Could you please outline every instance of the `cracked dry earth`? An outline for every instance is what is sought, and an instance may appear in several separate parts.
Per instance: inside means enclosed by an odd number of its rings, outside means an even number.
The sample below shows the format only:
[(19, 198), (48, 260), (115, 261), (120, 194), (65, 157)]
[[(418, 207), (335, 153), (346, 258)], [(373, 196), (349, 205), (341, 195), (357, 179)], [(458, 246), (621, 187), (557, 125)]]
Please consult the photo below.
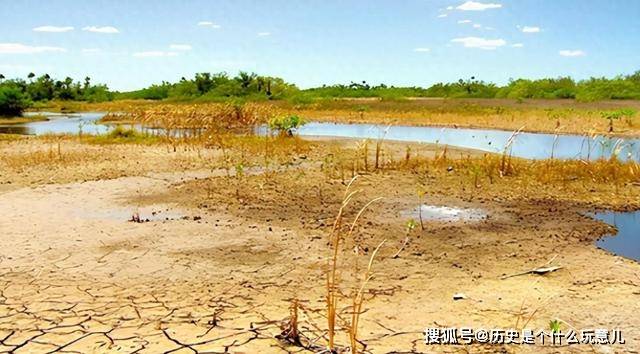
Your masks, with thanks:
[[(127, 352), (223, 352), (239, 346), (250, 352), (277, 344), (267, 330), (278, 329), (279, 322), (266, 317), (269, 305), (262, 293), (264, 289), (284, 287), (287, 279), (261, 276), (260, 270), (270, 265), (274, 271), (289, 272), (287, 265), (269, 264), (279, 252), (277, 248), (265, 246), (264, 230), (244, 227), (219, 214), (214, 232), (208, 223), (195, 220), (188, 210), (180, 210), (169, 204), (155, 205), (151, 208), (132, 208), (123, 206), (120, 200), (144, 192), (157, 192), (170, 184), (175, 176), (166, 174), (149, 177), (128, 177), (111, 180), (20, 189), (0, 195), (2, 246), (0, 253), (0, 352)], [(134, 212), (152, 218), (146, 223), (126, 222)], [(207, 174), (197, 173), (186, 177), (193, 178)]]
[[(301, 329), (312, 342), (322, 345), (324, 282), (321, 269), (326, 253), (327, 229), (282, 218), (277, 224), (251, 215), (243, 217), (223, 208), (205, 211), (168, 198), (133, 206), (130, 201), (150, 195), (164, 195), (169, 188), (188, 196), (190, 182), (210, 176), (206, 171), (178, 174), (163, 174), (18, 189), (0, 194), (0, 235), (0, 352), (33, 353), (62, 352), (85, 353), (227, 353), (300, 352), (304, 349), (286, 345), (276, 339), (288, 314), (292, 297), (301, 300)], [(404, 237), (399, 211), (410, 207), (404, 191), (386, 201), (363, 221), (371, 225), (366, 237), (373, 239), (388, 238), (392, 249), (381, 252), (376, 278), (371, 282), (360, 334), (369, 351), (379, 353), (404, 352), (550, 352), (637, 352), (640, 339), (639, 265), (593, 248), (590, 242), (602, 232), (603, 226), (578, 215), (574, 210), (553, 209), (548, 205), (472, 202), (469, 206), (483, 206), (495, 217), (477, 224), (433, 225), (398, 259), (390, 259)], [(578, 328), (598, 327), (622, 329), (627, 346), (526, 347), (514, 346), (425, 346), (422, 331), (429, 326), (469, 326), (477, 328), (512, 328), (520, 313), (531, 319), (529, 328), (547, 328), (549, 319), (558, 317)], [(567, 269), (542, 277), (529, 275), (500, 280), (500, 276), (541, 265), (555, 255)], [(391, 194), (403, 179), (381, 177), (371, 183)], [(442, 195), (433, 199), (442, 204), (461, 203), (458, 197)], [(136, 223), (126, 221), (136, 212), (150, 222)], [(464, 292), (468, 300), (452, 301), (453, 293)]]

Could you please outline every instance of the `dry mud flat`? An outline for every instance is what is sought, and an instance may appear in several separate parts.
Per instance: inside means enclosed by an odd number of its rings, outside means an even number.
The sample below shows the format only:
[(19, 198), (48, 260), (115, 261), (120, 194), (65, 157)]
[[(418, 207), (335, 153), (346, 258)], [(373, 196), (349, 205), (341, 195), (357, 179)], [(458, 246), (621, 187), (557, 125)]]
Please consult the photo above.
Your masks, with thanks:
[[(215, 172), (151, 173), (141, 176), (13, 189), (0, 194), (2, 248), (0, 254), (0, 352), (181, 352), (305, 352), (301, 347), (288, 346), (276, 339), (288, 316), (292, 298), (300, 300), (300, 332), (312, 342), (324, 346), (324, 274), (328, 235), (344, 186), (339, 180), (327, 179), (313, 163), (300, 162), (270, 179), (248, 173), (239, 196), (233, 191), (235, 184)], [(640, 346), (640, 265), (594, 248), (592, 241), (607, 230), (604, 226), (579, 215), (580, 207), (542, 200), (536, 202), (466, 196), (438, 185), (440, 181), (426, 179), (425, 186), (442, 192), (429, 195), (430, 204), (482, 209), (489, 215), (489, 219), (462, 223), (427, 222), (424, 231), (417, 229), (399, 258), (393, 258), (405, 238), (406, 211), (417, 207), (413, 177), (404, 172), (365, 175), (355, 185), (363, 191), (355, 206), (381, 194), (384, 198), (365, 213), (357, 232), (367, 254), (384, 238), (388, 241), (374, 264), (375, 278), (369, 283), (359, 337), (371, 352), (576, 352), (637, 352)], [(627, 344), (620, 346), (425, 346), (424, 327), (510, 328), (524, 323), (531, 329), (548, 329), (550, 319), (560, 318), (577, 329), (596, 328), (621, 329)], [(543, 276), (525, 275), (505, 279), (501, 277), (540, 266), (551, 260), (565, 268)], [(346, 254), (343, 272), (345, 293), (350, 285), (350, 259)], [(136, 212), (150, 222), (136, 223), (126, 221)], [(455, 293), (465, 293), (465, 300), (453, 300)], [(346, 308), (351, 300), (342, 298), (339, 308)]]

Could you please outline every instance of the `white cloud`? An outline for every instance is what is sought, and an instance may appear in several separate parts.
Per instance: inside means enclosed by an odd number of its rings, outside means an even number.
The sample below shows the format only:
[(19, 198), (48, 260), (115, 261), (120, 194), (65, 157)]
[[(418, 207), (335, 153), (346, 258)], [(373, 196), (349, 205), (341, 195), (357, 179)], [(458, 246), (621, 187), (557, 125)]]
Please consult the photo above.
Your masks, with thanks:
[(534, 26), (525, 26), (521, 28), (521, 31), (525, 33), (538, 33), (542, 30), (538, 27)]
[(139, 52), (133, 53), (133, 57), (143, 58), (156, 57), (174, 57), (178, 55), (179, 54), (175, 52), (157, 51), (142, 51), (144, 52)]
[(459, 24), (467, 24), (472, 22), (471, 20), (465, 19), (466, 20), (460, 20), (456, 22)]
[(476, 28), (479, 29), (483, 27), (479, 24), (473, 24), (473, 28)]
[(446, 10), (447, 9), (448, 10), (452, 10), (455, 8), (452, 6), (447, 6)]
[(269, 32), (261, 32), (257, 33), (257, 35), (262, 37), (266, 36), (270, 36), (272, 34)]
[(66, 49), (60, 47), (44, 46), (31, 46), (19, 43), (0, 43), (0, 54), (34, 54), (48, 52), (66, 52)]
[(192, 50), (192, 46), (188, 44), (172, 44), (169, 46), (171, 50), (183, 51), (187, 51)]
[(484, 3), (472, 1), (466, 1), (466, 2), (456, 7), (456, 9), (464, 11), (483, 11), (489, 9), (501, 8), (503, 4), (493, 3)]
[(581, 50), (560, 50), (559, 53), (561, 56), (568, 57), (579, 57), (587, 55), (585, 54), (587, 53)]
[(67, 26), (60, 27), (56, 26), (41, 26), (33, 28), (33, 31), (38, 32), (59, 33), (73, 31), (75, 27)]
[(440, 18), (444, 18), (448, 16), (447, 14), (441, 14), (436, 17)]
[(419, 48), (414, 48), (413, 52), (430, 52), (430, 48), (422, 47), (417, 47)]
[(209, 27), (216, 29), (219, 29), (221, 26), (214, 23), (210, 21), (201, 21), (197, 23), (198, 26)]
[(520, 48), (524, 47), (524, 44), (522, 43), (515, 43), (511, 45), (511, 47), (516, 48)]
[(493, 50), (499, 47), (506, 45), (506, 41), (502, 39), (488, 39), (476, 37), (466, 37), (462, 38), (455, 38), (450, 41), (456, 43), (461, 43), (464, 47), (471, 48), (477, 48), (487, 50)]
[(96, 27), (98, 26), (88, 26), (81, 29), (84, 31), (93, 32), (95, 33), (112, 34), (120, 33), (118, 29), (114, 27), (110, 26)]

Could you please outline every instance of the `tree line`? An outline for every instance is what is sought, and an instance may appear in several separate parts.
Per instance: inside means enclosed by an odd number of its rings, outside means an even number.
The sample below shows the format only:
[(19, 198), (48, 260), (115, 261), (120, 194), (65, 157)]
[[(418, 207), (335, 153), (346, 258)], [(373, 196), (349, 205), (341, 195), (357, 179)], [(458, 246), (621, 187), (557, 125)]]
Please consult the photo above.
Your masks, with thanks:
[(113, 99), (113, 93), (109, 91), (106, 85), (93, 85), (90, 77), (86, 77), (82, 82), (76, 81), (69, 77), (62, 80), (53, 79), (50, 75), (45, 74), (38, 77), (33, 73), (29, 73), (26, 79), (13, 79), (7, 80), (3, 74), (0, 74), (0, 115), (7, 116), (15, 116), (20, 115), (22, 111), (36, 102), (41, 102), (55, 100), (70, 100), (96, 102), (101, 102)]
[(218, 73), (198, 73), (191, 79), (182, 78), (178, 83), (163, 82), (141, 90), (120, 93), (116, 94), (115, 99), (145, 99), (158, 100), (162, 99), (181, 100), (190, 100), (197, 99), (213, 101), (231, 98), (242, 98), (250, 100), (273, 99), (281, 99), (291, 96), (299, 91), (295, 85), (285, 82), (282, 78), (265, 76), (261, 76), (254, 73), (241, 72), (233, 78), (224, 72)]
[(226, 73), (197, 73), (192, 79), (183, 78), (176, 83), (164, 82), (139, 90), (124, 92), (112, 92), (104, 85), (94, 85), (88, 76), (82, 81), (76, 81), (68, 77), (63, 80), (56, 80), (45, 74), (38, 77), (31, 72), (26, 79), (7, 79), (0, 73), (0, 115), (18, 115), (33, 103), (54, 100), (73, 100), (95, 102), (124, 99), (168, 100), (181, 101), (212, 101), (232, 99), (253, 100), (290, 100), (297, 103), (312, 102), (319, 99), (376, 97), (386, 99), (400, 99), (410, 97), (543, 99), (576, 99), (582, 101), (593, 101), (611, 99), (640, 99), (640, 71), (627, 75), (622, 75), (611, 78), (593, 78), (577, 81), (570, 77), (548, 78), (535, 80), (523, 79), (510, 80), (507, 84), (502, 86), (480, 80), (475, 77), (450, 83), (438, 83), (428, 87), (398, 87), (381, 84), (373, 86), (365, 81), (352, 82), (348, 84), (328, 85), (302, 90), (278, 77), (264, 76), (240, 71), (236, 76), (231, 76)]
[(390, 99), (408, 97), (478, 98), (540, 99), (576, 99), (582, 101), (593, 101), (611, 99), (640, 99), (640, 70), (633, 74), (611, 78), (593, 78), (577, 81), (570, 77), (548, 78), (535, 80), (523, 79), (510, 80), (506, 85), (501, 86), (472, 77), (466, 80), (461, 79), (452, 83), (438, 83), (426, 88), (420, 87), (396, 87), (383, 85), (371, 86), (365, 82), (357, 83), (353, 82), (348, 85), (339, 85), (325, 86), (304, 90), (302, 94), (307, 94), (307, 98), (321, 97), (325, 98), (338, 97), (377, 97)]

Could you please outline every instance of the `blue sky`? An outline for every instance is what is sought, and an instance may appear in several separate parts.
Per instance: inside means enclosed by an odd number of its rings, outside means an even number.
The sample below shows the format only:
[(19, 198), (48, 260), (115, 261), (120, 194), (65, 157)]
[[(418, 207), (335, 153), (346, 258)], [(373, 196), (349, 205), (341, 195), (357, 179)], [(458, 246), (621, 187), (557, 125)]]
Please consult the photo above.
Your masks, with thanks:
[(162, 80), (173, 81), (204, 71), (225, 71), (234, 74), (239, 70), (254, 71), (263, 75), (279, 76), (302, 87), (366, 80), (371, 83), (427, 86), (440, 81), (448, 82), (471, 76), (503, 84), (510, 78), (535, 78), (568, 75), (578, 78), (594, 76), (613, 76), (640, 70), (640, 1), (632, 0), (405, 0), (310, 0), (230, 1), (64, 0), (0, 0), (0, 72), (7, 77), (26, 76), (28, 72), (81, 79), (87, 75), (115, 89), (137, 89)]

